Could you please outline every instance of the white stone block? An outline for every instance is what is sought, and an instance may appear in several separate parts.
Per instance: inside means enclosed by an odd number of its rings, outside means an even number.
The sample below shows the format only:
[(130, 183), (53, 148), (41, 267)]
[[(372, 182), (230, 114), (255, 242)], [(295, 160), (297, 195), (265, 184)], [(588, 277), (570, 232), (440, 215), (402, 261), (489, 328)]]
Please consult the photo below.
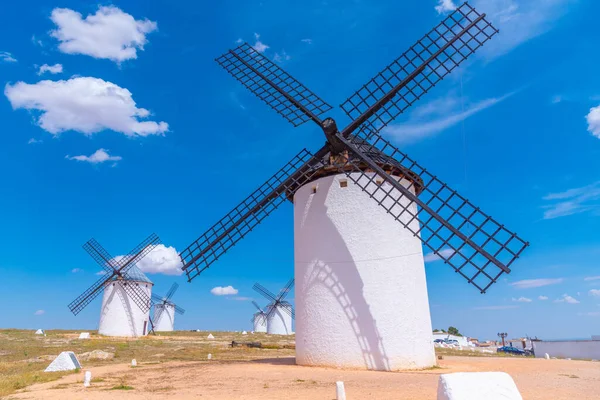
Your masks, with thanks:
[(132, 359), (131, 364), (132, 367), (136, 367), (137, 366), (137, 362), (136, 359)]
[(84, 387), (89, 387), (91, 383), (91, 379), (92, 375), (91, 376), (91, 371), (86, 371), (84, 377)]
[(242, 335), (247, 335), (247, 333), (248, 332), (244, 331), (243, 330)]
[(78, 339), (90, 339), (90, 333), (88, 332), (84, 332), (80, 333), (80, 334)]
[(501, 372), (476, 372), (474, 373), (462, 373), (442, 374), (439, 378), (437, 400), (522, 400), (522, 397), (512, 378), (508, 374)]
[(207, 337), (207, 339), (214, 339), (214, 336), (211, 334), (210, 333)]
[(209, 353), (207, 357), (208, 360), (211, 360), (212, 358), (212, 354)]
[(545, 359), (550, 359), (550, 355), (547, 353), (545, 353), (545, 357), (544, 355)]
[(42, 329), (38, 329), (35, 333), (37, 335), (44, 335), (44, 331)]
[(68, 351), (60, 353), (58, 357), (46, 368), (44, 372), (66, 371), (71, 370), (80, 369), (81, 365), (78, 360), (76, 356), (73, 352)]
[(346, 397), (344, 383), (343, 381), (337, 381), (336, 384), (336, 400), (346, 400)]

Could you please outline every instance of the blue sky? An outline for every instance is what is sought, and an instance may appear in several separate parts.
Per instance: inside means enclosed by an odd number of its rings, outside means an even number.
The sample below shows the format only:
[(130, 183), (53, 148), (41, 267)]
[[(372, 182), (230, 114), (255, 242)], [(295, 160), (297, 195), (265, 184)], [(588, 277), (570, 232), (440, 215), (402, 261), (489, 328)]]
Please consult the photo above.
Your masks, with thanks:
[[(0, 101), (0, 169), (3, 173), (0, 197), (0, 296), (12, 304), (0, 321), (0, 327), (94, 329), (98, 322), (99, 300), (75, 318), (65, 306), (95, 281), (98, 268), (80, 246), (93, 236), (114, 255), (123, 254), (153, 231), (165, 242), (164, 258), (183, 249), (304, 147), (315, 151), (323, 143), (323, 134), (309, 124), (296, 129), (247, 92), (212, 61), (241, 39), (249, 42), (334, 106), (340, 103), (443, 18), (449, 1), (326, 1), (227, 1), (207, 4), (198, 2), (116, 1), (110, 2), (43, 1), (6, 3), (0, 16), (0, 80), (4, 88)], [(532, 243), (507, 277), (482, 296), (438, 260), (426, 263), (433, 327), (455, 326), (474, 337), (493, 338), (498, 331), (507, 331), (511, 336), (534, 335), (544, 338), (586, 338), (600, 330), (600, 154), (600, 104), (597, 43), (600, 39), (594, 18), (600, 11), (600, 4), (583, 0), (475, 0), (470, 3), (488, 15), (501, 32), (489, 44), (401, 117), (385, 132), (386, 136), (477, 205)], [(253, 308), (247, 298), (261, 299), (250, 287), (257, 281), (275, 292), (293, 275), (293, 207), (288, 203), (193, 283), (175, 274), (172, 261), (147, 266), (158, 293), (165, 294), (174, 280), (181, 284), (174, 300), (188, 311), (176, 321), (178, 329), (247, 329)], [(234, 286), (237, 295), (215, 296), (210, 290), (219, 286)], [(348, 120), (337, 107), (330, 113), (343, 126)]]

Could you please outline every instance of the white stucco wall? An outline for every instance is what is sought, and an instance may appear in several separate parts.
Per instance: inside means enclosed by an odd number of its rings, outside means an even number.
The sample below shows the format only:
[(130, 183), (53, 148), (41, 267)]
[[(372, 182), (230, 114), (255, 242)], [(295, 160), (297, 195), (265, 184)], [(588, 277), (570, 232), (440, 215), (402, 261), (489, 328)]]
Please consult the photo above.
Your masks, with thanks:
[(266, 317), (263, 313), (258, 312), (253, 315), (253, 331), (259, 333), (266, 333), (267, 331), (267, 324)]
[(600, 360), (600, 341), (593, 341), (534, 341), (533, 345), (536, 358), (544, 358), (546, 353), (550, 355), (550, 357), (580, 359), (593, 359)]
[[(294, 196), (296, 331), (296, 362), (301, 365), (315, 365), (386, 370), (425, 368), (436, 365), (421, 242), (348, 178), (344, 174), (321, 178), (300, 188)], [(347, 187), (340, 187), (340, 180), (347, 180)]]
[(152, 284), (147, 282), (121, 281), (111, 281), (105, 285), (104, 289), (98, 333), (102, 335), (111, 336), (136, 337), (146, 335), (149, 329), (149, 311), (143, 312), (127, 294), (122, 285), (139, 285), (149, 298), (151, 296)]
[(154, 311), (156, 316), (158, 311), (160, 313), (159, 317), (155, 323), (155, 331), (160, 332), (174, 331), (175, 307), (171, 304), (157, 304)]
[(467, 346), (469, 345), (468, 338), (464, 336), (459, 336), (451, 335), (447, 333), (439, 332), (434, 332), (433, 335), (433, 340), (438, 339), (442, 339), (442, 340), (446, 339), (451, 340), (457, 340), (460, 346)]
[(293, 333), (292, 328), (292, 319), (290, 314), (283, 309), (286, 308), (291, 309), (291, 306), (287, 305), (278, 305), (272, 312), (268, 313), (267, 318), (267, 334), (273, 334), (288, 335)]

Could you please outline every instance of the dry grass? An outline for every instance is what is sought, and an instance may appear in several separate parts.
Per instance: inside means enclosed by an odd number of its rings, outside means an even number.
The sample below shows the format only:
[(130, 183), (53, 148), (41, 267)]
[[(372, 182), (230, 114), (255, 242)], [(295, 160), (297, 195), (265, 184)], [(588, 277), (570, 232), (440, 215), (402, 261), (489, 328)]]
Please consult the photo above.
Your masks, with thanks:
[[(84, 367), (128, 363), (135, 358), (140, 366), (175, 361), (192, 361), (207, 360), (207, 355), (212, 353), (212, 361), (240, 361), (259, 358), (271, 358), (293, 355), (294, 336), (284, 337), (268, 336), (264, 334), (244, 335), (232, 332), (213, 332), (214, 340), (207, 340), (208, 332), (191, 332), (179, 331), (147, 336), (142, 338), (115, 338), (99, 336), (97, 332), (91, 331), (91, 340), (78, 340), (80, 331), (54, 330), (46, 332), (46, 336), (37, 335), (31, 330), (0, 330), (0, 398), (33, 384), (52, 381), (74, 372), (58, 372), (48, 373), (42, 372), (61, 351), (73, 351), (78, 355), (95, 350), (101, 350), (115, 354), (112, 360), (100, 360), (80, 361)], [(267, 348), (261, 349), (229, 346), (233, 340), (238, 342), (255, 341), (263, 343)], [(119, 382), (113, 390), (131, 390), (127, 384)], [(154, 390), (167, 392), (172, 389), (168, 386), (154, 388)]]

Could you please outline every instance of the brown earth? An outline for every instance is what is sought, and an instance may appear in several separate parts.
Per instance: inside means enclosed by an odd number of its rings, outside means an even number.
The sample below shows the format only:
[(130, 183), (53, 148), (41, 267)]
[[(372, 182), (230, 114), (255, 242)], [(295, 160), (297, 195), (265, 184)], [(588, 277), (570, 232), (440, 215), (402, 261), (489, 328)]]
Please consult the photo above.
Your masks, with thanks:
[(505, 357), (452, 357), (439, 361), (440, 368), (421, 371), (391, 373), (387, 372), (359, 371), (295, 366), (293, 357), (286, 357), (245, 361), (173, 361), (157, 364), (142, 364), (137, 368), (132, 368), (127, 364), (122, 364), (91, 367), (93, 376), (92, 387), (85, 389), (82, 384), (84, 371), (64, 377), (57, 381), (33, 385), (16, 394), (10, 395), (9, 399), (120, 399), (213, 399), (217, 400), (246, 399), (286, 399), (335, 399), (335, 381), (344, 381), (348, 399), (435, 399), (439, 375), (445, 373), (483, 371), (503, 371), (512, 375), (525, 400), (600, 399), (600, 363), (587, 361), (557, 360)]

